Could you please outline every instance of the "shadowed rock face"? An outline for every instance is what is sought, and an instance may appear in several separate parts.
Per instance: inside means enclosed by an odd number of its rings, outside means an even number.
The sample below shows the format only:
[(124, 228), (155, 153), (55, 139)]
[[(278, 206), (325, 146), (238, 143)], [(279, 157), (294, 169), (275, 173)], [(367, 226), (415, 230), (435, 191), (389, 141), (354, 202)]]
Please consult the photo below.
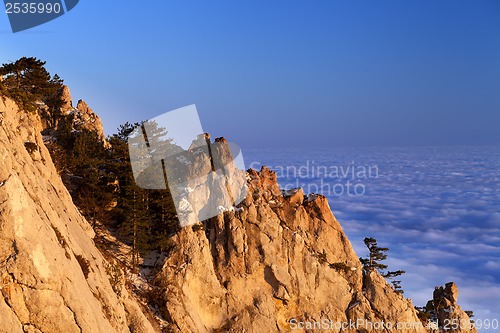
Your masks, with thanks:
[(143, 313), (142, 307), (133, 299), (122, 285), (112, 286), (106, 273), (109, 264), (97, 249), (92, 240), (93, 230), (75, 207), (55, 168), (39, 134), (42, 129), (42, 122), (36, 114), (19, 111), (13, 101), (0, 99), (0, 112), (4, 117), (0, 131), (0, 180), (3, 184), (0, 189), (0, 332), (48, 332), (154, 332), (155, 330)]

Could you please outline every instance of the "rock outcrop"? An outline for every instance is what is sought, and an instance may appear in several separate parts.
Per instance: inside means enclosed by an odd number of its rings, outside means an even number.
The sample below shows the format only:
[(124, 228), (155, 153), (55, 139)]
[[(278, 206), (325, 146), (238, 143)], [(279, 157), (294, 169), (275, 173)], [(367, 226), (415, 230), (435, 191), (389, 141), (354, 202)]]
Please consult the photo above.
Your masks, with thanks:
[(67, 126), (67, 122), (69, 122), (72, 130), (78, 132), (84, 130), (94, 132), (105, 147), (109, 147), (103, 128), (102, 122), (99, 116), (90, 108), (86, 102), (80, 99), (77, 103), (76, 107), (73, 106), (72, 97), (69, 88), (65, 85), (63, 85), (60, 91), (61, 106), (59, 107), (60, 116), (54, 117), (51, 110), (43, 103), (39, 101), (38, 106), (41, 117), (42, 130), (47, 134), (51, 136), (51, 140), (55, 137), (57, 138), (61, 126), (63, 127)]
[(438, 287), (434, 290), (433, 299), (428, 302), (424, 311), (431, 315), (431, 321), (437, 322), (445, 332), (464, 333), (472, 332), (475, 333), (477, 332), (476, 328), (472, 325), (469, 317), (461, 307), (457, 304), (458, 300), (458, 289), (455, 283), (449, 281), (445, 286)]
[(72, 98), (70, 92), (69, 87), (65, 85), (63, 85), (61, 90), (60, 93), (60, 97), (62, 101), (61, 111), (66, 114), (74, 109), (72, 102)]
[(100, 117), (96, 114), (93, 111), (87, 104), (86, 102), (80, 99), (77, 104), (77, 107), (71, 113), (73, 116), (73, 125), (76, 130), (80, 130), (83, 129), (95, 132), (100, 140), (107, 145), (106, 139), (104, 134), (103, 127)]
[(107, 271), (111, 265), (96, 248), (92, 239), (95, 233), (73, 204), (70, 195), (64, 186), (43, 143), (41, 135), (42, 123), (37, 114), (20, 111), (12, 100), (0, 98), (0, 111), (3, 119), (0, 131), (0, 331), (5, 333), (30, 332), (107, 332), (156, 332), (154, 326), (148, 319), (144, 307), (131, 296), (123, 285), (111, 283)]
[(110, 146), (104, 133), (101, 118), (88, 106), (86, 102), (80, 99), (75, 108), (73, 105), (73, 100), (68, 86), (63, 85), (59, 92), (59, 96), (61, 100), (61, 105), (56, 112), (50, 109), (45, 103), (38, 101), (37, 106), (41, 121), (42, 131), (46, 140), (54, 141), (60, 136), (61, 128), (68, 131), (67, 126), (69, 125), (71, 131), (78, 132), (85, 130), (95, 133), (97, 137), (102, 143), (104, 147), (109, 148)]

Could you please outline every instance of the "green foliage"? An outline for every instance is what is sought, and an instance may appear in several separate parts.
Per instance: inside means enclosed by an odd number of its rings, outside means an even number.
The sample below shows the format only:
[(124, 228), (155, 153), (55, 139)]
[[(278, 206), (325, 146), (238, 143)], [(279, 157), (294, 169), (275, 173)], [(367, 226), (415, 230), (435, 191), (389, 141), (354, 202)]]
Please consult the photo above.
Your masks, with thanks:
[(127, 137), (138, 124), (127, 123), (118, 127), (118, 132), (107, 139), (111, 147), (106, 150), (95, 133), (86, 131), (76, 132), (72, 131), (72, 120), (61, 120), (59, 126), (58, 145), (66, 152), (64, 160), (57, 163), (70, 175), (68, 186), (74, 188), (72, 195), (77, 205), (89, 221), (95, 226), (96, 221), (115, 227), (121, 239), (132, 247), (131, 257), (133, 266), (137, 264), (139, 257), (150, 250), (166, 251), (172, 247), (167, 238), (179, 229), (173, 198), (168, 190), (146, 190), (137, 186), (134, 179), (130, 163)]
[(401, 281), (399, 280), (394, 280), (396, 281), (391, 281), (392, 286), (396, 293), (403, 294), (404, 294), (404, 292), (401, 287)]
[(106, 172), (106, 150), (95, 132), (84, 130), (72, 133), (67, 125), (68, 121), (62, 123), (62, 131), (58, 146), (51, 147), (51, 153), (56, 150), (64, 152), (55, 156), (56, 164), (59, 168), (64, 167), (64, 171), (70, 176), (65, 178), (68, 187), (72, 188), (72, 194), (75, 204), (79, 207), (83, 214), (91, 223), (94, 227), (98, 220), (106, 220), (108, 212), (107, 209), (113, 200), (113, 195), (111, 190), (107, 185), (109, 182), (109, 178)]
[(324, 264), (327, 263), (327, 256), (324, 250), (323, 251), (322, 253), (317, 253), (318, 260), (320, 264)]
[(330, 267), (338, 271), (347, 273), (348, 272), (351, 270), (351, 267), (346, 264), (342, 262), (337, 262), (329, 265)]
[[(173, 200), (168, 190), (146, 190), (137, 186), (134, 179), (130, 162), (127, 141), (128, 136), (138, 124), (125, 123), (118, 128), (118, 132), (107, 139), (112, 147), (106, 151), (106, 162), (105, 169), (109, 179), (118, 182), (119, 188), (112, 194), (118, 205), (112, 210), (113, 218), (121, 236), (132, 248), (132, 262), (135, 267), (139, 257), (150, 250), (169, 251), (172, 245), (168, 237), (180, 229)], [(154, 135), (150, 135), (148, 139), (155, 140)]]
[(360, 259), (363, 264), (365, 269), (375, 269), (382, 270), (387, 268), (387, 265), (379, 263), (387, 258), (387, 256), (385, 253), (390, 249), (382, 247), (379, 247), (375, 238), (364, 238), (364, 242), (367, 247), (369, 251), (369, 259)]
[(420, 320), (422, 323), (427, 324), (431, 317), (431, 314), (425, 311), (425, 308), (417, 307), (415, 307), (415, 308), (417, 312), (417, 316)]
[[(370, 270), (377, 269), (384, 278), (389, 279), (399, 276), (406, 272), (402, 270), (382, 272), (389, 267), (388, 266), (379, 262), (387, 259), (387, 255), (385, 253), (390, 249), (383, 247), (379, 247), (376, 239), (369, 237), (364, 238), (364, 242), (367, 247), (369, 251), (369, 258), (359, 258), (365, 270)], [(400, 281), (391, 281), (392, 285), (395, 291), (400, 294), (403, 294), (404, 292), (401, 288)]]
[(49, 72), (45, 69), (45, 62), (33, 57), (23, 57), (12, 63), (7, 63), (0, 66), (0, 75), (2, 79), (0, 83), (0, 89), (3, 95), (11, 98), (18, 104), (21, 109), (28, 111), (37, 111), (37, 102), (42, 102), (46, 104), (49, 110), (49, 113), (55, 117), (63, 103), (60, 97), (63, 81), (58, 75), (51, 76)]
[(124, 124), (119, 126), (116, 134), (115, 134), (109, 139), (115, 139), (124, 143), (127, 143), (127, 139), (134, 129), (136, 127), (140, 125), (140, 123), (138, 123), (130, 124), (128, 121)]
[(381, 275), (385, 278), (390, 279), (401, 275), (407, 272), (403, 270), (398, 270), (396, 271), (389, 271)]

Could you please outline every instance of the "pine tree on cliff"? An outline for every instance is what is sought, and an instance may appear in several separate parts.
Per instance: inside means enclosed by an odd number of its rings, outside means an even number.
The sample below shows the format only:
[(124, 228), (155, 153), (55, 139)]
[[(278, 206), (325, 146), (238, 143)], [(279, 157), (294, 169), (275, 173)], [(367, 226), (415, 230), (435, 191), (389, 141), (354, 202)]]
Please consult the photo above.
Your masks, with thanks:
[(145, 254), (150, 249), (150, 237), (149, 200), (147, 190), (141, 189), (132, 182), (128, 182), (124, 187), (125, 191), (125, 195), (122, 201), (122, 206), (125, 213), (125, 218), (120, 228), (121, 233), (128, 239), (132, 248), (131, 255), (131, 263), (134, 270), (137, 268), (140, 256)]
[(170, 247), (169, 236), (173, 233), (179, 230), (180, 226), (178, 220), (176, 211), (172, 196), (169, 190), (153, 190), (150, 195), (151, 205), (151, 209), (153, 216), (151, 220), (151, 232), (152, 242), (157, 249), (161, 251), (167, 251)]
[[(376, 239), (367, 236), (364, 240), (365, 245), (366, 245), (369, 251), (369, 258), (360, 258), (361, 263), (362, 263), (365, 270), (372, 270), (377, 269), (384, 278), (389, 279), (399, 276), (405, 273), (405, 270), (389, 271), (385, 272), (383, 271), (389, 267), (386, 265), (379, 262), (387, 259), (387, 255), (386, 252), (390, 249), (383, 247), (379, 247)], [(392, 285), (395, 291), (401, 294), (405, 293), (401, 288), (400, 281), (391, 281)]]
[[(164, 250), (168, 249), (170, 245), (168, 239), (171, 233), (178, 231), (179, 225), (176, 211), (173, 199), (171, 195), (166, 176), (166, 169), (161, 174), (161, 179), (156, 179), (149, 174), (149, 180), (159, 184), (165, 185), (165, 189), (157, 190), (150, 190), (150, 194), (151, 211), (152, 217), (151, 222), (152, 242), (157, 249)], [(156, 156), (163, 156), (167, 159), (167, 155), (171, 155), (177, 152), (181, 152), (182, 148), (176, 146), (166, 130), (155, 122), (147, 122), (147, 138), (149, 146), (154, 150)], [(164, 158), (159, 166), (163, 169), (169, 164)]]
[(118, 228), (121, 236), (126, 243), (130, 245), (132, 249), (130, 255), (132, 267), (135, 271), (140, 255), (145, 253), (150, 248), (149, 203), (149, 197), (145, 190), (138, 187), (135, 183), (130, 164), (127, 141), (127, 138), (137, 124), (126, 123), (120, 126), (117, 133), (113, 135), (108, 139), (111, 146), (109, 153), (107, 170), (111, 177), (118, 181), (119, 189), (116, 194), (117, 204), (114, 213)]
[(385, 278), (390, 279), (401, 275), (407, 272), (403, 270), (398, 270), (396, 271), (389, 271), (381, 275)]
[[(151, 235), (150, 245), (154, 248), (162, 250), (166, 249), (168, 245), (167, 239), (169, 234), (177, 230), (178, 224), (174, 203), (164, 177), (164, 173), (153, 172), (149, 172), (150, 166), (143, 173), (147, 177), (141, 181), (148, 180), (158, 185), (166, 185), (166, 189), (160, 190), (148, 190), (148, 208), (150, 219), (150, 229)], [(157, 156), (166, 155), (179, 148), (172, 144), (172, 140), (167, 134), (164, 128), (153, 122), (148, 122), (146, 126), (148, 144)], [(123, 142), (120, 144), (126, 144), (128, 135), (140, 124), (133, 125), (126, 123), (120, 127), (116, 138)], [(136, 182), (132, 177), (129, 161), (127, 158), (127, 168), (126, 172), (130, 174), (129, 182)], [(151, 158), (148, 152), (145, 152), (145, 159)], [(152, 166), (155, 168), (165, 166), (161, 164)], [(156, 179), (159, 174), (160, 178)]]
[(79, 133), (76, 133), (68, 164), (72, 174), (77, 177), (79, 186), (78, 191), (75, 196), (75, 201), (91, 224), (95, 229), (97, 221), (104, 222), (107, 218), (107, 208), (110, 202), (113, 200), (111, 190), (107, 185), (108, 181), (105, 171), (105, 150), (97, 134), (91, 131), (83, 130)]
[[(111, 146), (109, 159), (110, 164), (106, 169), (118, 181), (120, 189), (117, 198), (118, 204), (114, 211), (118, 214), (119, 228), (126, 241), (132, 248), (131, 258), (134, 269), (137, 264), (139, 256), (152, 249), (165, 250), (169, 248), (169, 235), (176, 230), (178, 223), (172, 198), (169, 190), (146, 190), (139, 187), (135, 181), (130, 162), (127, 140), (129, 135), (139, 124), (126, 123), (120, 126), (117, 133), (109, 138)], [(154, 146), (162, 136), (162, 130), (153, 125), (148, 137), (150, 145)]]
[(48, 108), (51, 115), (54, 115), (59, 112), (63, 102), (60, 96), (63, 80), (57, 75), (51, 76), (44, 66), (47, 63), (33, 57), (23, 57), (12, 63), (7, 63), (0, 66), (0, 75), (2, 78), (2, 89), (3, 93), (15, 100), (22, 109), (29, 111), (37, 111), (37, 101), (45, 103)]
[(363, 264), (364, 268), (369, 270), (376, 269), (380, 271), (386, 269), (388, 266), (379, 262), (387, 259), (387, 255), (385, 253), (390, 249), (383, 247), (379, 247), (375, 238), (367, 237), (364, 240), (364, 242), (367, 247), (369, 251), (369, 258), (360, 258), (361, 263)]
[(397, 280), (393, 281), (391, 283), (393, 287), (393, 288), (397, 293), (401, 294), (405, 293), (404, 292), (401, 287), (401, 282), (403, 281)]

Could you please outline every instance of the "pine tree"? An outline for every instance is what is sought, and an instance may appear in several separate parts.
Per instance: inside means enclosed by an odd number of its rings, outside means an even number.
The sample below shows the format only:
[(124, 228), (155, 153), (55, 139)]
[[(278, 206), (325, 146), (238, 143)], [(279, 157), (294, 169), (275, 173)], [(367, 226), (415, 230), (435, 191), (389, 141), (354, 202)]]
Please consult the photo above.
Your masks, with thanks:
[(369, 237), (364, 239), (364, 242), (367, 247), (369, 251), (369, 259), (360, 258), (361, 262), (362, 262), (364, 267), (369, 270), (374, 269), (383, 270), (387, 268), (388, 266), (379, 262), (380, 261), (386, 260), (387, 256), (385, 253), (389, 250), (388, 248), (378, 247), (376, 239)]
[(170, 249), (170, 243), (168, 240), (169, 236), (180, 229), (180, 227), (174, 203), (171, 194), (169, 190), (155, 190), (151, 192), (151, 210), (153, 215), (151, 229), (152, 235), (152, 247), (160, 251), (165, 251)]
[(118, 180), (120, 188), (117, 199), (118, 203), (117, 210), (120, 211), (119, 216), (120, 221), (118, 225), (122, 238), (132, 247), (131, 258), (131, 263), (134, 270), (137, 268), (139, 257), (151, 248), (151, 229), (150, 225), (151, 221), (150, 200), (148, 191), (138, 187), (135, 182), (131, 167), (127, 142), (128, 136), (138, 124), (133, 124), (127, 123), (120, 126), (117, 133), (110, 137), (109, 140), (112, 148), (109, 152), (109, 164), (106, 168), (112, 177)]
[[(118, 128), (118, 132), (108, 139), (112, 147), (110, 159), (112, 165), (108, 168), (118, 179), (121, 189), (118, 208), (123, 211), (120, 229), (126, 236), (127, 241), (133, 248), (133, 263), (137, 262), (137, 256), (145, 251), (154, 249), (162, 251), (169, 249), (170, 245), (168, 239), (172, 232), (177, 231), (179, 226), (173, 200), (167, 186), (167, 190), (145, 190), (137, 186), (131, 168), (127, 141), (128, 137), (139, 124), (126, 123)], [(148, 123), (148, 143), (160, 155), (165, 146), (171, 144), (171, 140), (167, 139), (165, 130), (154, 123)], [(165, 180), (162, 176), (160, 180), (154, 179), (163, 183)], [(152, 158), (148, 154), (143, 158)]]
[(140, 123), (130, 124), (128, 121), (124, 124), (119, 126), (117, 133), (110, 138), (115, 139), (120, 141), (123, 143), (127, 143), (128, 137), (136, 127), (140, 125)]
[(105, 170), (105, 149), (95, 132), (83, 130), (79, 133), (75, 133), (73, 142), (71, 140), (71, 148), (67, 164), (68, 169), (73, 176), (73, 186), (78, 185), (74, 200), (95, 229), (97, 221), (106, 221), (107, 213), (107, 208), (113, 200), (112, 190), (107, 186), (108, 180)]
[(399, 276), (407, 272), (403, 270), (398, 270), (396, 271), (389, 271), (381, 275), (385, 278), (390, 279), (391, 279), (395, 277)]
[[(405, 270), (389, 271), (385, 272), (383, 271), (389, 267), (386, 265), (379, 262), (387, 259), (387, 255), (385, 253), (390, 249), (383, 247), (379, 247), (376, 239), (370, 237), (364, 238), (364, 242), (367, 247), (369, 251), (369, 258), (360, 258), (360, 260), (363, 265), (364, 269), (368, 270), (372, 270), (377, 269), (384, 278), (389, 279), (399, 276), (405, 273)], [(391, 281), (392, 284), (395, 291), (401, 294), (405, 293), (401, 288), (400, 281)]]
[(139, 188), (134, 182), (130, 181), (124, 187), (124, 192), (122, 195), (121, 206), (126, 213), (124, 219), (120, 225), (120, 232), (132, 247), (131, 258), (131, 263), (134, 270), (137, 268), (139, 257), (151, 248), (149, 242), (150, 237), (149, 216), (148, 211), (149, 205), (148, 196), (146, 190)]
[(52, 78), (50, 74), (45, 68), (45, 62), (33, 57), (23, 57), (12, 63), (3, 64), (0, 68), (0, 75), (3, 78), (2, 87), (7, 96), (13, 98), (19, 105), (23, 109), (29, 111), (37, 111), (37, 101), (45, 103), (51, 112), (58, 112), (62, 103), (59, 92), (62, 88), (63, 80), (55, 74)]
[(393, 289), (397, 292), (395, 293), (403, 294), (404, 292), (401, 287), (401, 281), (399, 280), (394, 280), (396, 281), (391, 281), (391, 283), (393, 287)]

